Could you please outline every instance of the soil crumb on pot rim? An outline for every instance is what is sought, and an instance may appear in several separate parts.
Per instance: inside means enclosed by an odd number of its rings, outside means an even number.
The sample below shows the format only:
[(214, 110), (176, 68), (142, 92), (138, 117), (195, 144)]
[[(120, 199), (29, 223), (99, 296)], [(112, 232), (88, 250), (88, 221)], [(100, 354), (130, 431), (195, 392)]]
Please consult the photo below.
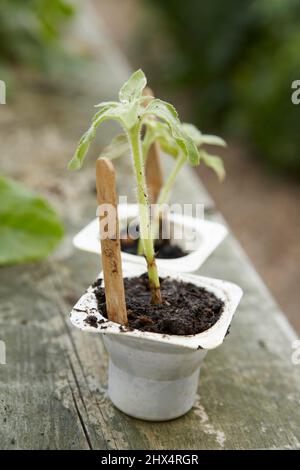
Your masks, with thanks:
[[(145, 274), (138, 277), (128, 278), (124, 279), (125, 292), (128, 320), (128, 328), (148, 332), (158, 333), (170, 335), (194, 335), (205, 331), (210, 328), (219, 320), (224, 308), (224, 302), (212, 293), (201, 287), (195, 286), (194, 284), (169, 278), (161, 279), (161, 290), (163, 301), (162, 305), (152, 305), (150, 302), (150, 294), (147, 275)], [(107, 318), (105, 295), (105, 291), (102, 285), (102, 280), (98, 279), (93, 285), (94, 290), (97, 300), (99, 313)]]

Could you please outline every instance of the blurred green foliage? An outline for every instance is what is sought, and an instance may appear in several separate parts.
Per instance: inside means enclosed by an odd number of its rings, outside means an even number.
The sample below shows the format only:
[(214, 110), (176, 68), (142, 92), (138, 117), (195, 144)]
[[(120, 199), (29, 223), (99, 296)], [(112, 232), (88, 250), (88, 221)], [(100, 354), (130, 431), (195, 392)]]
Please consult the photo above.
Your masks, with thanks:
[(56, 58), (61, 47), (60, 40), (62, 28), (73, 15), (73, 7), (65, 0), (0, 0), (0, 64), (3, 66), (20, 65), (32, 66), (37, 68), (46, 69), (52, 61), (54, 57)]
[(160, 71), (165, 82), (169, 86), (175, 83), (182, 89), (191, 91), (193, 97), (195, 118), (201, 126), (220, 130), (230, 135), (246, 138), (257, 154), (269, 167), (300, 177), (300, 106), (293, 105), (291, 101), (291, 83), (300, 77), (300, 0), (212, 0), (208, 2), (196, 0), (186, 0), (182, 2), (175, 0), (147, 0), (147, 3), (156, 6), (162, 17), (169, 38), (174, 46), (167, 51), (167, 57), (162, 58)]
[(64, 232), (63, 226), (58, 216), (47, 200), (28, 189), (21, 184), (13, 180), (0, 175), (0, 198), (1, 202), (0, 209), (1, 228), (0, 233), (0, 266), (8, 264), (21, 263), (42, 259), (51, 253), (62, 239)]

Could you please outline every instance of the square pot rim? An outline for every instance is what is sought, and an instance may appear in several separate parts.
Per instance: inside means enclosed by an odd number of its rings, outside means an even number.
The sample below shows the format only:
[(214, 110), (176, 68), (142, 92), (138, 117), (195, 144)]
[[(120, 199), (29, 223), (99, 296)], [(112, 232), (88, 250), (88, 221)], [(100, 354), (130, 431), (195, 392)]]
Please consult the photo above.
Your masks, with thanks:
[[(110, 321), (104, 317), (99, 313), (93, 287), (90, 286), (73, 308), (70, 314), (70, 320), (72, 324), (83, 331), (99, 333), (106, 335), (121, 335), (122, 338), (129, 338), (169, 345), (177, 346), (181, 349), (194, 350), (203, 349), (207, 350), (216, 348), (223, 342), (234, 314), (243, 294), (242, 288), (233, 283), (218, 279), (190, 274), (160, 270), (160, 277), (168, 277), (193, 283), (214, 293), (219, 298), (224, 301), (225, 306), (220, 318), (214, 325), (204, 332), (193, 335), (169, 335), (158, 333), (146, 332), (138, 330), (130, 330), (125, 327)], [(146, 272), (143, 266), (126, 264), (123, 269), (123, 277), (133, 277), (138, 276)], [(88, 315), (95, 315), (100, 323), (96, 327), (86, 324), (85, 321)], [(99, 278), (103, 279), (103, 273), (100, 273)]]
[[(203, 238), (199, 243), (196, 249), (179, 258), (170, 259), (162, 258), (157, 260), (157, 266), (161, 269), (171, 269), (180, 272), (195, 272), (213, 252), (224, 239), (228, 232), (226, 226), (218, 222), (201, 219), (197, 219), (192, 216), (175, 213), (170, 213), (169, 217), (172, 222), (188, 227), (197, 231)], [(98, 225), (98, 219), (96, 218), (90, 222), (73, 237), (73, 245), (77, 248), (81, 250), (97, 254), (101, 253), (100, 242), (97, 246), (88, 247), (87, 238), (92, 236), (92, 234)], [(118, 208), (120, 222), (123, 219), (137, 216), (138, 204), (120, 204)], [(121, 254), (123, 262), (143, 265), (144, 261), (143, 257), (124, 252), (122, 250)], [(95, 239), (93, 236), (93, 243), (95, 243)]]

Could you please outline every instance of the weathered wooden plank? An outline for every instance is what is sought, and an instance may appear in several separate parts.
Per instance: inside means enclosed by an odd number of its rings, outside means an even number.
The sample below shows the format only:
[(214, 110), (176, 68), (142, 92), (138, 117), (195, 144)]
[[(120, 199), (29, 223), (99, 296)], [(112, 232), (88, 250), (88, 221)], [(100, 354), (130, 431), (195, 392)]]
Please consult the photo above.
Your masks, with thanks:
[[(299, 448), (299, 370), (291, 362), (290, 339), (274, 319), (278, 315), (277, 308), (263, 287), (258, 286), (257, 277), (232, 240), (228, 240), (215, 259), (211, 258), (201, 273), (217, 275), (235, 280), (239, 275), (233, 268), (235, 264), (243, 274), (242, 284), (246, 295), (234, 322), (230, 336), (221, 348), (208, 354), (202, 370), (199, 391), (200, 397), (194, 409), (185, 417), (169, 423), (144, 423), (125, 416), (113, 407), (106, 396), (106, 368), (107, 358), (98, 336), (83, 334), (73, 329), (68, 322), (67, 312), (74, 299), (89, 281), (89, 273), (96, 274), (97, 265), (90, 255), (77, 255), (64, 261), (64, 269), (58, 265), (31, 267), (21, 276), (18, 268), (2, 269), (1, 276), (17, 276), (19, 280), (11, 287), (18, 293), (11, 304), (11, 291), (0, 292), (10, 318), (2, 317), (5, 331), (9, 323), (10, 335), (4, 334), (8, 352), (7, 365), (1, 369), (1, 390), (6, 384), (5, 405), (2, 415), (6, 421), (1, 429), (1, 448), (121, 448), (179, 449), (222, 448)], [(74, 284), (76, 269), (80, 266), (85, 272), (85, 279)], [(264, 315), (264, 322), (257, 329), (256, 320)]]
[(72, 395), (72, 390), (68, 381), (69, 370), (67, 358), (60, 345), (65, 336), (65, 331), (58, 317), (57, 310), (53, 312), (53, 300), (47, 288), (48, 278), (50, 273), (47, 265), (42, 264), (28, 267), (22, 270), (18, 267), (2, 269), (0, 273), (1, 321), (1, 336), (6, 344), (7, 364), (0, 367), (1, 387), (1, 408), (0, 447), (4, 449), (13, 448), (88, 448)]

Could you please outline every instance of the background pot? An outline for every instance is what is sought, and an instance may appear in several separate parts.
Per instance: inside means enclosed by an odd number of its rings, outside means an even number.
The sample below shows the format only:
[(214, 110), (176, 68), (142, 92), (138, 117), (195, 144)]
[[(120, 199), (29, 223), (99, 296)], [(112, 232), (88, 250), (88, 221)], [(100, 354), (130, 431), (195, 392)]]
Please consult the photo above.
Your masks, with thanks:
[[(97, 311), (97, 301), (91, 286), (71, 311), (71, 323), (84, 331), (103, 333), (105, 344), (109, 354), (109, 378), (108, 393), (114, 405), (124, 412), (134, 417), (149, 420), (161, 421), (176, 418), (186, 413), (193, 405), (197, 389), (201, 363), (208, 350), (215, 348), (222, 343), (242, 295), (241, 289), (234, 284), (214, 279), (191, 275), (160, 272), (161, 277), (169, 277), (189, 282), (212, 292), (224, 302), (224, 309), (220, 318), (211, 328), (202, 333), (189, 336), (164, 335), (136, 330), (128, 331), (117, 324), (107, 320)], [(146, 270), (136, 265), (127, 265), (124, 270), (124, 276), (131, 277), (141, 275)], [(84, 322), (89, 313), (95, 315), (100, 322), (96, 327)]]
[[(170, 214), (169, 219), (176, 234), (182, 231), (187, 235), (185, 239), (177, 239), (173, 241), (183, 249), (189, 253), (181, 258), (171, 259), (157, 259), (157, 265), (159, 269), (175, 270), (177, 272), (193, 272), (197, 270), (222, 241), (225, 237), (227, 233), (226, 227), (221, 224), (216, 222), (212, 222), (180, 214)], [(73, 239), (73, 244), (79, 249), (90, 252), (99, 254), (100, 245), (99, 240), (99, 219), (95, 219), (81, 230)], [(121, 204), (118, 208), (119, 219), (120, 223), (120, 230), (126, 228), (127, 222), (135, 219), (138, 215), (138, 204)], [(142, 257), (122, 252), (122, 260), (125, 262), (134, 263), (144, 266), (144, 258)]]

